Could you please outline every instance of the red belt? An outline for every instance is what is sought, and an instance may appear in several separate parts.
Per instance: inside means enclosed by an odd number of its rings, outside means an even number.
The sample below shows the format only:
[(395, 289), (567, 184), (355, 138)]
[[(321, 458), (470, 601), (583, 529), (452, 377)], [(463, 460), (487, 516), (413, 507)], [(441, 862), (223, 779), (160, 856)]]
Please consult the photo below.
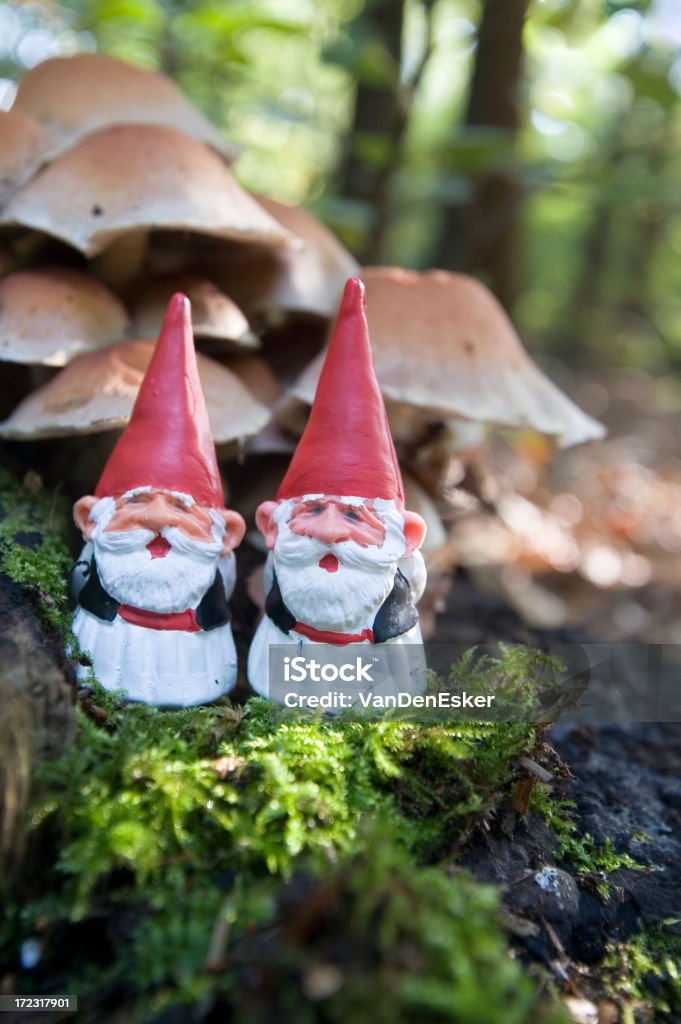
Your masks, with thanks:
[(332, 645), (341, 646), (352, 643), (359, 643), (366, 640), (372, 643), (374, 643), (373, 630), (369, 628), (363, 630), (359, 633), (355, 634), (347, 634), (315, 629), (314, 627), (298, 622), (292, 627), (294, 631), (316, 642), (332, 644)]
[(119, 605), (118, 614), (129, 623), (147, 628), (158, 630), (171, 630), (189, 632), (201, 631), (201, 627), (197, 622), (195, 609), (188, 609), (184, 611), (173, 613), (158, 613), (126, 605)]

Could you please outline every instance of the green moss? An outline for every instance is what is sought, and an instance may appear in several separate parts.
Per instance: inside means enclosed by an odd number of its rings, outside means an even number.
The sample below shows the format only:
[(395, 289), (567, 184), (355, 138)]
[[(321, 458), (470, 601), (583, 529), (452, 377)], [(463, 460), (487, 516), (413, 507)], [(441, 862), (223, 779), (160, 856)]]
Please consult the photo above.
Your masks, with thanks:
[(31, 592), (36, 598), (39, 610), (46, 620), (64, 632), (68, 632), (70, 616), (67, 579), (73, 561), (67, 548), (70, 514), (67, 499), (53, 493), (43, 492), (38, 478), (28, 477), (24, 484), (20, 484), (4, 469), (0, 466), (0, 566), (9, 578)]
[(70, 917), (82, 917), (101, 878), (120, 868), (130, 869), (141, 887), (164, 881), (166, 864), (183, 857), (206, 870), (235, 870), (289, 876), (301, 852), (321, 865), (343, 853), (355, 852), (360, 818), (383, 811), (406, 847), (424, 860), (453, 833), (460, 834), (472, 815), (493, 806), (509, 773), (509, 756), (530, 743), (529, 731), (488, 726), (436, 727), (422, 728), (400, 723), (361, 724), (294, 718), (264, 699), (251, 700), (243, 713), (229, 705), (172, 712), (124, 703), (101, 691), (98, 698), (106, 716), (105, 730), (80, 713), (78, 740), (64, 758), (38, 769), (36, 795), (30, 817), (34, 828), (47, 819), (58, 818), (61, 835), (59, 857), (55, 866)]
[(636, 1024), (643, 1020), (663, 1020), (674, 1022), (681, 1019), (681, 936), (670, 933), (664, 924), (644, 931), (627, 943), (611, 947), (603, 966), (601, 981), (610, 997), (620, 1004), (623, 1024)]
[(471, 1024), (530, 1024), (541, 1021), (563, 1022), (564, 1016), (538, 999), (537, 988), (508, 955), (499, 922), (497, 893), (490, 887), (480, 886), (461, 873), (451, 878), (437, 868), (416, 866), (381, 818), (363, 830), (361, 852), (340, 862), (321, 879), (297, 876), (280, 894), (274, 913), (255, 938), (238, 937), (230, 949), (235, 959), (258, 964), (250, 979), (239, 975), (225, 976), (220, 985), (226, 1009), (246, 1005), (246, 1019), (263, 1020), (268, 992), (275, 991), (280, 1019), (303, 1021), (374, 1021)]
[(561, 711), (574, 703), (571, 690), (563, 686), (565, 667), (560, 659), (537, 648), (499, 643), (499, 656), (482, 653), (476, 648), (471, 648), (452, 666), (448, 680), (441, 686), (453, 693), (461, 694), (465, 691), (471, 696), (485, 696), (493, 692), (495, 698), (488, 717), (503, 723), (549, 722), (555, 719)]
[[(212, 984), (204, 969), (211, 935), (226, 903), (234, 935), (248, 931), (249, 921), (269, 919), (280, 888), (302, 866), (315, 878), (342, 871), (349, 858), (360, 858), (366, 878), (373, 870), (377, 886), (384, 868), (365, 826), (379, 817), (391, 857), (399, 859), (415, 904), (421, 883), (435, 893), (440, 880), (448, 900), (476, 900), (471, 882), (462, 894), (439, 868), (431, 873), (421, 866), (452, 850), (452, 843), (503, 797), (513, 776), (513, 755), (532, 746), (535, 731), (529, 726), (471, 725), (422, 727), (400, 722), (342, 722), (297, 716), (261, 699), (251, 700), (244, 711), (229, 704), (171, 712), (129, 703), (96, 688), (96, 721), (79, 710), (77, 741), (62, 759), (38, 767), (29, 821), (39, 871), (14, 883), (4, 902), (10, 923), (0, 939), (6, 957), (16, 959), (18, 941), (38, 933), (45, 939), (44, 970), (51, 977), (64, 928), (73, 943), (72, 960), (85, 966), (76, 981), (84, 997), (114, 988), (147, 1006), (197, 997)], [(101, 920), (103, 932), (120, 934), (114, 947), (98, 966), (93, 953), (78, 948), (79, 930)], [(496, 937), (491, 954), (503, 979), (506, 968), (505, 944), (492, 910), (482, 934)], [(408, 975), (398, 1000), (403, 1010), (422, 988), (417, 972), (410, 997)], [(457, 975), (447, 973), (439, 999), (459, 997)], [(463, 912), (457, 926), (462, 932), (449, 958), (459, 958), (468, 914)], [(418, 957), (431, 959), (428, 931), (409, 940), (424, 947)], [(446, 929), (439, 954), (445, 965)], [(26, 972), (21, 981), (30, 988), (34, 978)], [(387, 905), (387, 919), (399, 911)]]
[(529, 806), (541, 813), (557, 837), (557, 857), (566, 862), (582, 876), (591, 880), (602, 897), (608, 898), (610, 891), (608, 876), (620, 868), (625, 867), (640, 870), (645, 870), (644, 866), (640, 864), (628, 854), (616, 851), (608, 837), (603, 844), (598, 844), (590, 834), (581, 831), (574, 819), (575, 804), (571, 801), (560, 799), (553, 796), (549, 787), (543, 784), (535, 786)]

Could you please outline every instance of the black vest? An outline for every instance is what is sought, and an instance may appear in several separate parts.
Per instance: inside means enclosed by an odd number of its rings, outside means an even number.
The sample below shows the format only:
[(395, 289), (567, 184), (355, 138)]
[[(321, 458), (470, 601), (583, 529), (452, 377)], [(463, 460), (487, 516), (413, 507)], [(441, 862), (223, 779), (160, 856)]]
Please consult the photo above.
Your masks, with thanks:
[[(89, 564), (86, 581), (79, 593), (78, 601), (82, 608), (103, 621), (114, 621), (121, 604), (104, 590), (99, 578), (94, 557)], [(221, 574), (217, 569), (214, 581), (202, 599), (196, 610), (196, 621), (203, 631), (208, 631), (227, 624), (230, 620), (230, 615)]]
[[(381, 643), (404, 634), (418, 622), (418, 614), (412, 596), (410, 584), (398, 568), (392, 590), (376, 614), (372, 628), (375, 643)], [(285, 635), (295, 626), (297, 620), (285, 605), (275, 574), (274, 574), (272, 587), (267, 597), (265, 608), (266, 614)]]

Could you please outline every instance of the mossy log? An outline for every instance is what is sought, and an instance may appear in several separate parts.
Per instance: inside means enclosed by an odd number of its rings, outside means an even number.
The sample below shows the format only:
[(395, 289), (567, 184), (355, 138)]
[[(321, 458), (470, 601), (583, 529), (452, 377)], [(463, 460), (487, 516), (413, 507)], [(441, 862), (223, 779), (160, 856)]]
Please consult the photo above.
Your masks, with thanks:
[(32, 765), (35, 760), (57, 756), (63, 752), (73, 733), (73, 687), (67, 679), (61, 659), (55, 656), (53, 638), (46, 637), (46, 628), (40, 622), (34, 605), (26, 591), (6, 575), (0, 572), (0, 699), (0, 857), (3, 861), (18, 851), (18, 822), (28, 796)]
[(0, 478), (0, 683), (0, 866), (17, 860), (22, 848), (21, 818), (28, 799), (32, 771), (36, 762), (62, 755), (74, 733), (74, 677), (64, 653), (63, 629), (68, 620), (65, 570), (70, 559), (63, 539), (67, 521), (62, 510), (52, 497), (19, 485), (3, 472)]

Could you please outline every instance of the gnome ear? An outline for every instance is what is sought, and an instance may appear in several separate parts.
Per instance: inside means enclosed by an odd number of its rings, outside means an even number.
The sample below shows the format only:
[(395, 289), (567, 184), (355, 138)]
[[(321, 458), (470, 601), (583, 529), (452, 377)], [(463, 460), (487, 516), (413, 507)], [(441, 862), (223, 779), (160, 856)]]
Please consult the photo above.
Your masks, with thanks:
[(225, 532), (221, 554), (225, 555), (235, 549), (241, 542), (245, 533), (246, 525), (242, 516), (236, 511), (225, 509), (220, 509), (219, 513), (224, 522), (225, 528)]
[(278, 532), (278, 528), (274, 519), (274, 515), (279, 503), (278, 501), (265, 501), (258, 506), (255, 517), (257, 527), (265, 539), (268, 549), (273, 549), (275, 544)]
[(406, 549), (405, 554), (410, 555), (421, 547), (425, 538), (427, 527), (425, 522), (419, 514), (408, 511), (403, 511), (404, 524), (403, 529), (405, 540)]
[(76, 525), (83, 535), (86, 540), (90, 540), (96, 524), (89, 518), (91, 510), (97, 503), (99, 499), (91, 495), (83, 497), (76, 502), (73, 507), (73, 517)]

